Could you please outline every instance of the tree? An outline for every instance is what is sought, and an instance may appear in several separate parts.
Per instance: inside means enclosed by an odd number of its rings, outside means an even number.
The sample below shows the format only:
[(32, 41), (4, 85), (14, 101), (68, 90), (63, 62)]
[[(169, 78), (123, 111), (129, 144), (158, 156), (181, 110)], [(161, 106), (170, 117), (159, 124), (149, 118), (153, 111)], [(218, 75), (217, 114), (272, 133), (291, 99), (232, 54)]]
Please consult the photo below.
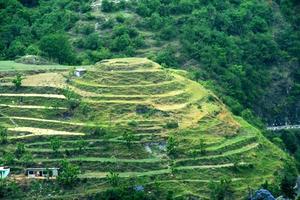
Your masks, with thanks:
[(79, 152), (80, 152), (85, 149), (85, 148), (88, 144), (87, 141), (86, 141), (82, 138), (79, 139), (81, 140), (77, 140), (75, 144), (75, 146)]
[(25, 152), (25, 147), (24, 143), (17, 143), (17, 147), (14, 154), (15, 154), (16, 158), (19, 159), (20, 159)]
[(167, 151), (168, 155), (174, 155), (176, 154), (176, 150), (178, 143), (175, 139), (174, 137), (169, 137), (167, 143)]
[(281, 182), (280, 187), (282, 192), (284, 196), (285, 197), (290, 199), (294, 199), (296, 195), (295, 190), (294, 192), (295, 178), (293, 177), (284, 176)]
[(104, 12), (112, 12), (114, 9), (114, 2), (109, 0), (103, 0), (101, 6), (101, 10)]
[(123, 134), (123, 138), (126, 142), (126, 144), (129, 148), (131, 146), (133, 139), (134, 141), (134, 136), (132, 132), (128, 131), (125, 131)]
[(119, 174), (113, 172), (109, 172), (109, 175), (108, 173), (107, 178), (110, 184), (114, 187), (118, 186), (120, 182), (120, 179)]
[(96, 127), (92, 130), (92, 134), (96, 136), (102, 136), (106, 135), (107, 131), (105, 129), (98, 126)]
[(201, 137), (199, 144), (199, 148), (201, 155), (204, 155), (206, 152), (206, 147), (205, 140), (202, 138)]
[(7, 129), (8, 128), (0, 127), (0, 144), (3, 144), (7, 143), (8, 139)]
[(21, 158), (20, 159), (20, 160), (23, 164), (26, 168), (27, 167), (33, 164), (34, 162), (33, 157), (31, 153), (27, 152), (28, 153), (23, 154)]
[(17, 76), (12, 80), (12, 82), (14, 85), (16, 90), (20, 89), (20, 88), (22, 84), (23, 77), (19, 74), (15, 75)]
[(209, 187), (211, 191), (210, 199), (213, 200), (229, 200), (234, 199), (233, 196), (234, 192), (231, 179), (224, 177), (226, 178), (220, 178), (222, 179), (218, 182), (211, 182), (209, 186)]
[(50, 144), (53, 151), (57, 154), (58, 154), (58, 152), (61, 146), (61, 140), (55, 137), (56, 138), (53, 138), (50, 140)]
[(29, 7), (34, 7), (38, 5), (39, 4), (39, 0), (20, 0), (23, 5)]
[(76, 166), (72, 164), (66, 160), (62, 160), (60, 165), (60, 167), (61, 165), (59, 174), (58, 179), (57, 179), (60, 184), (67, 187), (71, 187), (75, 185), (77, 183), (78, 179), (78, 177), (80, 173), (79, 167)]
[(45, 36), (41, 39), (39, 47), (42, 52), (42, 54), (51, 59), (57, 61), (61, 64), (72, 64), (76, 63), (75, 61), (75, 57), (70, 43), (67, 37), (63, 34), (51, 34)]

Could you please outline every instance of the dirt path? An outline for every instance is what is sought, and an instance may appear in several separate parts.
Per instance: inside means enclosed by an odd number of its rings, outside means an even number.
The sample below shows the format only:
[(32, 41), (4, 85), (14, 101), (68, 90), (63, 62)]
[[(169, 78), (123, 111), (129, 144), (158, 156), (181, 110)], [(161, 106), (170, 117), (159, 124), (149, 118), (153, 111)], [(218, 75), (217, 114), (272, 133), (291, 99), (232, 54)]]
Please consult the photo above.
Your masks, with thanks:
[(1, 95), (0, 93), (0, 98), (1, 96), (6, 97), (37, 97), (52, 98), (65, 99), (67, 98), (63, 95), (51, 94), (28, 94), (22, 93), (18, 94), (12, 93), (2, 93)]
[[(167, 160), (162, 160), (158, 158), (139, 159), (130, 159), (112, 158), (108, 158), (90, 157), (77, 157), (75, 158), (69, 158), (66, 160), (71, 161), (79, 161), (96, 162), (102, 162), (119, 163), (159, 163)], [(58, 158), (56, 159), (35, 159), (36, 162), (54, 162), (59, 161), (62, 159)]]
[(81, 126), (90, 125), (85, 123), (84, 123), (68, 122), (56, 120), (52, 120), (42, 119), (37, 118), (21, 117), (17, 117), (12, 116), (8, 117), (0, 117), (0, 118), (4, 118), (17, 119), (22, 120), (37, 121), (43, 122), (58, 123), (63, 124), (76, 125)]
[[(122, 172), (118, 173), (119, 175), (119, 177), (126, 178), (131, 177), (148, 176), (166, 174), (171, 174), (171, 169), (159, 169), (161, 170), (156, 170), (144, 172)], [(233, 167), (234, 165), (234, 163), (226, 163), (228, 164), (211, 165), (191, 166), (186, 166), (176, 167), (175, 170), (185, 170), (204, 169), (211, 169), (224, 168)], [(82, 178), (107, 178), (105, 177), (109, 174), (105, 172), (92, 172), (90, 173), (86, 173), (79, 176)], [(246, 163), (242, 162), (238, 164), (241, 165), (246, 165)]]
[(0, 104), (0, 107), (18, 108), (33, 109), (46, 109), (52, 110), (54, 109), (65, 110), (68, 108), (60, 107), (53, 107), (41, 106), (25, 105), (16, 105), (4, 104)]
[(8, 138), (12, 139), (16, 139), (25, 138), (36, 136), (42, 136), (49, 135), (47, 136), (55, 135), (59, 136), (60, 135), (77, 136), (82, 136), (86, 135), (84, 133), (70, 132), (63, 131), (59, 131), (48, 129), (35, 128), (29, 127), (16, 127), (14, 128), (8, 128), (9, 131), (26, 132), (30, 132), (31, 134), (19, 136), (13, 136)]

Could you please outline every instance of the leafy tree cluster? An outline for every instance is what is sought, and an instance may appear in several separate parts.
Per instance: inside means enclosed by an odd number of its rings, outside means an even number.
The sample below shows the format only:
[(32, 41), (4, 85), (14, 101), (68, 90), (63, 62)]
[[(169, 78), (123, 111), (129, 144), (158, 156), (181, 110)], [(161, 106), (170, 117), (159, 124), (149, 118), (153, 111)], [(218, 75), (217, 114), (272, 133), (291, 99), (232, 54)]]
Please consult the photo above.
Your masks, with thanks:
[(298, 168), (299, 171), (300, 169), (300, 131), (298, 130), (283, 130), (274, 135), (274, 133), (267, 133), (266, 136), (275, 144), (282, 149), (286, 151), (291, 154), (295, 158)]
[(84, 13), (88, 11), (87, 5), (89, 6), (88, 2), (81, 0), (76, 1), (68, 0), (64, 1), (56, 0), (52, 1), (40, 0), (9, 0), (0, 2), (0, 13), (1, 19), (0, 24), (1, 28), (0, 33), (0, 59), (13, 59), (26, 54), (43, 55), (62, 64), (72, 64), (76, 63), (73, 50), (68, 38), (66, 32), (70, 30), (80, 18), (80, 13)]

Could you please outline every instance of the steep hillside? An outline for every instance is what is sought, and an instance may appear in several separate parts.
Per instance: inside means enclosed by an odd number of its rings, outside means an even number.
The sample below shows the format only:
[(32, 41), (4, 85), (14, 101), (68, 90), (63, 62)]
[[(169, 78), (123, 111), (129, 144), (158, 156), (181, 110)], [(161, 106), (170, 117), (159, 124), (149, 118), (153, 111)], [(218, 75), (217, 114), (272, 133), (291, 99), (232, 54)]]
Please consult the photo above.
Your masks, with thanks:
[[(119, 185), (135, 186), (142, 185), (146, 191), (155, 194), (158, 199), (165, 199), (170, 190), (173, 197), (199, 197), (209, 199), (213, 190), (211, 185), (218, 184), (223, 177), (230, 181), (234, 192), (232, 198), (241, 199), (245, 197), (249, 188), (256, 189), (265, 181), (278, 183), (285, 161), (289, 161), (289, 157), (263, 137), (259, 131), (240, 118), (234, 116), (214, 94), (197, 83), (188, 79), (186, 71), (166, 69), (148, 59), (138, 58), (124, 58), (101, 61), (91, 68), (81, 77), (75, 77), (73, 73), (57, 72), (27, 75), (22, 87), (17, 90), (10, 84), (7, 77), (2, 82), (0, 89), (0, 125), (8, 128), (9, 143), (1, 146), (1, 162), (12, 167), (12, 176), (21, 182), (27, 182), (23, 195), (30, 199), (33, 193), (39, 200), (48, 197), (61, 199), (88, 198), (105, 191), (113, 186), (109, 172), (118, 174)], [(25, 167), (57, 167), (63, 158), (79, 166), (81, 171), (80, 177), (81, 181), (72, 190), (59, 188), (52, 185), (51, 189), (34, 189), (27, 186), (35, 183), (26, 180), (22, 174)], [(26, 149), (21, 156), (10, 159), (16, 148), (16, 143), (24, 143)], [(61, 147), (53, 151), (53, 137), (61, 142)], [(50, 187), (48, 182), (41, 183), (45, 188)]]
[(194, 73), (194, 79), (198, 81), (210, 81), (206, 84), (218, 94), (234, 114), (253, 119), (252, 111), (268, 125), (273, 124), (298, 123), (300, 114), (299, 70), (300, 34), (299, 28), (300, 10), (299, 2), (295, 0), (217, 0), (210, 1), (196, 0), (54, 0), (10, 0), (0, 2), (0, 59), (15, 59), (26, 54), (41, 55), (61, 64), (93, 64), (104, 59), (128, 56), (147, 57), (167, 66), (171, 67), (188, 69)]

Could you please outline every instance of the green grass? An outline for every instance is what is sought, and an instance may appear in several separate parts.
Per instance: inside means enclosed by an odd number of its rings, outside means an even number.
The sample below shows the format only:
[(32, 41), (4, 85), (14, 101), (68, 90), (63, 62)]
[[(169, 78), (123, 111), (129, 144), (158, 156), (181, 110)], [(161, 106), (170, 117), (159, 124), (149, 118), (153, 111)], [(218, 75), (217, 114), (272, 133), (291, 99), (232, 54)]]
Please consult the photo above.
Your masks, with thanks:
[(0, 72), (4, 72), (19, 71), (28, 71), (45, 70), (64, 70), (73, 68), (75, 66), (57, 65), (35, 65), (27, 64), (17, 63), (13, 61), (0, 61)]

